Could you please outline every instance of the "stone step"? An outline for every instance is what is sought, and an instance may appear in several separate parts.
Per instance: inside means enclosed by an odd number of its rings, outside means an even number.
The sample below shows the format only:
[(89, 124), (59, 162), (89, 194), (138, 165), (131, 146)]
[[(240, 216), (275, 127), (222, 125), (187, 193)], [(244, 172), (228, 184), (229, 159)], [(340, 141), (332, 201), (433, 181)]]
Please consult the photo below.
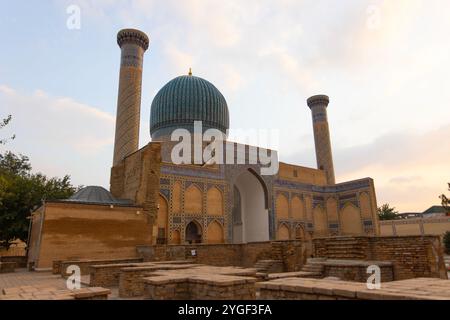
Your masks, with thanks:
[(350, 247), (342, 247), (330, 248), (326, 251), (328, 252), (343, 251), (345, 251), (360, 252), (364, 252), (364, 250), (362, 249), (356, 248), (352, 246), (348, 246)]
[(305, 265), (302, 269), (302, 271), (313, 272), (317, 272), (315, 271), (321, 272), (323, 270), (323, 266), (311, 266)]
[(337, 248), (328, 249), (327, 252), (338, 252), (343, 251), (358, 252), (363, 253), (364, 251), (365, 250), (355, 248), (353, 247), (335, 247)]
[(363, 245), (362, 244), (356, 241), (335, 241), (337, 242), (328, 243), (327, 246), (332, 246), (344, 244), (349, 244), (359, 246)]
[(323, 265), (316, 263), (314, 264), (305, 264), (302, 268), (301, 270), (304, 272), (312, 273), (317, 274), (322, 274), (323, 270)]
[(283, 272), (284, 266), (281, 260), (260, 260), (255, 263), (254, 267), (258, 272), (259, 273), (266, 273)]
[(327, 260), (327, 258), (307, 258), (307, 263), (323, 262)]
[(361, 253), (355, 252), (332, 252), (334, 253), (329, 253), (329, 256), (333, 258), (334, 259), (340, 259), (340, 257), (346, 258), (354, 260), (364, 259), (365, 257), (365, 255)]
[(349, 249), (353, 250), (357, 250), (360, 251), (364, 250), (363, 248), (351, 245), (341, 245), (337, 246), (331, 246), (327, 248), (327, 251), (330, 251), (344, 249), (349, 250)]
[(279, 265), (284, 265), (280, 262), (276, 263), (264, 264), (256, 264), (255, 263), (254, 268), (259, 269), (266, 269), (272, 267), (270, 266)]

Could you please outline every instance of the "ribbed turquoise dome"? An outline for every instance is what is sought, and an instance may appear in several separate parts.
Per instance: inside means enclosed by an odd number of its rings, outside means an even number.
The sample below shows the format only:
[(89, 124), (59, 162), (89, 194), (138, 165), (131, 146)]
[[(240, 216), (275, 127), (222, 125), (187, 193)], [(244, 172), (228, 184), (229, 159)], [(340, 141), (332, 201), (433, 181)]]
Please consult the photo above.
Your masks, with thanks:
[(226, 101), (222, 94), (213, 84), (202, 78), (190, 75), (185, 76), (180, 76), (170, 81), (158, 92), (153, 101), (151, 106), (150, 121), (150, 131), (152, 139), (157, 139), (164, 136), (170, 135), (173, 130), (179, 128), (184, 128), (193, 131), (193, 121), (202, 121), (203, 129), (215, 128), (225, 133), (229, 126), (229, 113)]

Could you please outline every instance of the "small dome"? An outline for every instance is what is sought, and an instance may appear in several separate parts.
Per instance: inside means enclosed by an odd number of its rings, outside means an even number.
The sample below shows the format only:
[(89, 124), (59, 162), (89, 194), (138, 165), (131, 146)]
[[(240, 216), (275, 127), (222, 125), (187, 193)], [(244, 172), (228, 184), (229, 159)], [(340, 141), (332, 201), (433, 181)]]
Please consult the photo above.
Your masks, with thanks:
[(174, 129), (183, 128), (187, 129), (192, 132), (194, 121), (202, 121), (203, 130), (211, 128), (217, 129), (224, 133), (229, 127), (229, 113), (226, 100), (217, 88), (211, 83), (204, 79), (190, 75), (184, 76), (180, 76), (167, 83), (156, 95), (151, 105), (150, 128), (151, 137), (154, 139), (170, 135)]
[(101, 204), (131, 204), (131, 201), (125, 200), (119, 200), (115, 198), (109, 191), (104, 188), (100, 186), (88, 186), (83, 188), (74, 194), (68, 199), (64, 201), (73, 202), (80, 202), (96, 204), (96, 203)]

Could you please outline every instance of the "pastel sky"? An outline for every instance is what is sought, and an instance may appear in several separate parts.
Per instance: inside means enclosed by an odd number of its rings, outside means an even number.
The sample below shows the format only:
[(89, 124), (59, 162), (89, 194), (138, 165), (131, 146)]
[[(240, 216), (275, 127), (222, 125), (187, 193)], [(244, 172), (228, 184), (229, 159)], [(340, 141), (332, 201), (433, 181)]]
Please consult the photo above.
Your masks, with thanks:
[[(450, 172), (450, 2), (446, 0), (283, 0), (270, 1), (258, 0), (233, 1), (205, 0), (182, 1), (106, 0), (70, 0), (14, 1), (0, 0), (2, 9), (0, 13), (0, 118), (12, 113), (13, 122), (1, 135), (16, 134), (17, 138), (2, 148), (29, 155), (34, 169), (52, 176), (71, 175), (74, 184), (108, 186), (112, 157), (120, 52), (115, 40), (118, 30), (128, 27), (140, 28), (150, 36), (151, 43), (144, 60), (140, 146), (149, 142), (149, 112), (153, 97), (166, 82), (192, 68), (193, 73), (214, 83), (227, 99), (233, 128), (278, 129), (280, 138), (279, 153), (281, 161), (315, 167), (314, 144), (310, 111), (305, 100), (313, 94), (328, 94), (331, 100), (328, 110), (337, 182), (371, 176), (375, 180), (378, 204), (388, 203), (402, 211), (422, 211), (439, 202), (438, 195), (445, 192)], [(71, 5), (80, 7), (81, 29), (69, 29), (67, 8)]]

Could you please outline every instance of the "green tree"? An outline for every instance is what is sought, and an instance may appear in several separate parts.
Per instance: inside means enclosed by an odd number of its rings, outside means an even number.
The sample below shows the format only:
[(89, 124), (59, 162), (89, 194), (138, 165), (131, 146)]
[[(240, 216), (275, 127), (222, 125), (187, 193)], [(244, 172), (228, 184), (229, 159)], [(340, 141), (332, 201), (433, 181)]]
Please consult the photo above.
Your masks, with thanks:
[(379, 220), (395, 220), (399, 218), (398, 215), (398, 211), (396, 211), (394, 207), (392, 208), (388, 205), (390, 204), (383, 204), (382, 206), (377, 208), (377, 212), (378, 214)]
[[(12, 118), (11, 114), (10, 116), (9, 114), (6, 118), (0, 121), (0, 129), (1, 129), (7, 126), (10, 122)], [(15, 135), (11, 136), (13, 137), (8, 138), (0, 139), (0, 145), (2, 145), (6, 144), (9, 139), (13, 140), (15, 137)]]
[[(442, 194), (439, 198), (441, 199), (441, 203), (442, 205), (446, 211), (447, 215), (449, 215), (450, 213), (450, 199), (444, 194)], [(448, 191), (450, 191), (450, 183), (448, 183)]]
[(450, 231), (448, 231), (444, 234), (443, 241), (446, 253), (449, 254), (450, 254)]
[(0, 247), (4, 247), (9, 248), (12, 241), (19, 239), (25, 242), (27, 241), (29, 222), (28, 218), (33, 209), (37, 208), (42, 202), (42, 200), (49, 200), (64, 199), (70, 197), (77, 189), (70, 184), (70, 177), (66, 175), (62, 178), (49, 178), (41, 173), (31, 173), (32, 168), (27, 156), (17, 155), (11, 152), (6, 152), (0, 155)]

